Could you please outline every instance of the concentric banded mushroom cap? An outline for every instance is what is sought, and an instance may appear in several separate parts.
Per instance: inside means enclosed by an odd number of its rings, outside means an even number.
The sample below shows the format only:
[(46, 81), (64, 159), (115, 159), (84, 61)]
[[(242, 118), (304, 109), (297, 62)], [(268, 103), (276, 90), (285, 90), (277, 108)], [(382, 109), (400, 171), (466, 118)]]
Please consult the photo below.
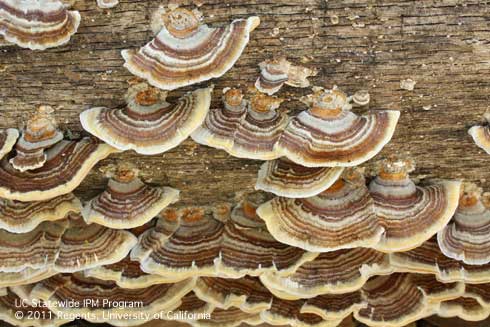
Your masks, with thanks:
[(311, 86), (307, 77), (314, 76), (318, 73), (316, 70), (300, 66), (296, 66), (292, 64), (284, 57), (280, 57), (263, 61), (259, 65), (260, 71), (260, 75), (255, 83), (255, 87), (261, 92), (271, 95), (279, 91), (284, 84), (285, 84), (295, 87), (305, 88)]
[(235, 327), (244, 325), (251, 325), (253, 326), (261, 324), (263, 321), (258, 313), (247, 313), (242, 311), (238, 308), (221, 309), (217, 308), (211, 313), (211, 317), (199, 320), (193, 320), (187, 321), (191, 326), (198, 327)]
[(165, 101), (165, 95), (143, 82), (132, 86), (128, 92), (127, 99), (128, 103), (126, 107), (118, 109), (111, 109), (100, 107), (92, 108), (81, 113), (80, 120), (84, 129), (119, 150), (133, 150), (140, 154), (149, 155), (162, 153), (176, 147), (182, 142), (197, 128), (202, 124), (208, 112), (210, 106), (212, 87), (199, 89), (187, 93), (178, 100), (174, 106)]
[(473, 298), (477, 300), (480, 304), (488, 309), (490, 309), (490, 286), (489, 282), (484, 284), (466, 284), (465, 287), (465, 296)]
[(181, 222), (179, 228), (172, 234), (168, 233), (167, 219), (161, 219), (155, 228), (151, 229), (140, 236), (138, 244), (131, 252), (131, 258), (140, 262), (143, 271), (160, 275), (171, 278), (182, 278), (194, 276), (220, 276), (234, 278), (242, 277), (246, 274), (257, 275), (266, 271), (275, 271), (285, 274), (291, 273), (301, 264), (316, 257), (317, 253), (308, 253), (300, 249), (289, 247), (274, 240), (267, 231), (260, 228), (246, 228), (236, 224), (230, 219), (225, 222), (215, 219), (207, 209), (198, 208), (182, 208), (178, 213)]
[(484, 307), (476, 300), (472, 298), (468, 297), (460, 297), (453, 300), (445, 301), (441, 303), (436, 314), (442, 317), (457, 317), (464, 320), (469, 321), (479, 321), (487, 319), (490, 314), (490, 309)]
[(39, 303), (33, 306), (31, 305), (10, 289), (3, 289), (0, 295), (0, 320), (8, 323), (14, 326), (21, 327), (51, 327), (60, 326), (70, 321), (69, 319), (62, 319), (51, 313), (49, 309), (44, 306), (44, 303)]
[(106, 144), (101, 144), (90, 138), (85, 138), (79, 141), (61, 141), (46, 151), (47, 159), (42, 167), (34, 170), (22, 172), (16, 170), (5, 157), (0, 163), (0, 197), (8, 199), (23, 201), (41, 201), (50, 199), (63, 194), (69, 193), (79, 185), (95, 164), (117, 150)]
[(255, 188), (276, 194), (276, 195), (291, 198), (303, 198), (315, 196), (329, 188), (341, 175), (344, 168), (340, 167), (305, 167), (295, 163), (286, 158), (280, 158), (275, 160), (265, 162), (261, 167), (259, 171)]
[(233, 145), (233, 139), (235, 131), (245, 116), (247, 112), (248, 101), (243, 99), (243, 94), (240, 89), (232, 88), (227, 88), (223, 90), (222, 104), (216, 107), (210, 109), (202, 125), (195, 130), (191, 135), (194, 141), (201, 144), (224, 150), (230, 149)]
[(47, 267), (39, 269), (26, 268), (20, 271), (16, 272), (0, 272), (0, 287), (9, 287), (22, 285), (31, 284), (50, 277), (57, 273), (51, 267)]
[(404, 326), (409, 323), (428, 316), (432, 315), (437, 309), (439, 302), (456, 298), (462, 295), (464, 291), (464, 284), (459, 283), (445, 284), (437, 282), (431, 275), (423, 275), (401, 274), (396, 273), (386, 276), (382, 276), (371, 279), (362, 289), (363, 295), (368, 304), (366, 308), (360, 310), (354, 313), (354, 316), (357, 320), (370, 326), (390, 327), (391, 326)]
[(53, 109), (48, 106), (40, 106), (35, 114), (31, 116), (27, 122), (25, 129), (22, 131), (22, 135), (15, 146), (16, 152), (16, 156), (9, 160), (13, 167), (21, 171), (31, 170), (42, 167), (46, 161), (47, 156), (44, 150), (63, 140), (63, 133), (58, 130), (56, 121), (52, 115)]
[(316, 89), (315, 93), (304, 100), (311, 108), (302, 112), (291, 120), (275, 147), (280, 154), (303, 166), (314, 167), (356, 166), (372, 158), (389, 142), (394, 132), (400, 113), (396, 111), (378, 111), (366, 116), (358, 116), (350, 111), (351, 107), (345, 94), (337, 89), (330, 90)]
[(13, 0), (0, 0), (0, 36), (4, 37), (7, 42), (14, 43), (21, 47), (33, 50), (41, 50), (62, 45), (68, 42), (70, 38), (77, 30), (81, 19), (78, 11), (68, 11), (65, 6), (61, 1), (53, 0), (27, 0), (23, 1)]
[(24, 233), (29, 232), (35, 228), (41, 223), (45, 221), (53, 221), (63, 219), (70, 213), (78, 213), (82, 210), (80, 200), (71, 193), (68, 193), (45, 201), (31, 202), (23, 202), (12, 200), (0, 199), (0, 229), (4, 229), (10, 232), (17, 233)]
[(367, 306), (367, 302), (363, 298), (361, 291), (351, 292), (352, 293), (322, 295), (306, 300), (301, 307), (301, 313), (306, 314), (314, 314), (323, 318), (324, 320), (329, 321), (342, 320), (348, 317), (353, 313)]
[(435, 236), (419, 246), (409, 251), (392, 253), (390, 255), (390, 264), (398, 271), (432, 274), (439, 280), (446, 283), (461, 281), (467, 283), (490, 283), (490, 264), (480, 265), (468, 265), (462, 262), (446, 257), (440, 250)]
[[(89, 321), (98, 323), (107, 322), (115, 326), (137, 326), (147, 321), (142, 313), (147, 313), (153, 318), (153, 314), (176, 309), (181, 303), (181, 298), (192, 290), (195, 283), (192, 279), (173, 284), (161, 284), (139, 289), (123, 289), (111, 282), (84, 277), (81, 273), (66, 275), (57, 275), (37, 283), (29, 294), (29, 298), (43, 300), (52, 311), (67, 315), (74, 314), (79, 314)], [(64, 301), (74, 301), (79, 303), (78, 307), (60, 306), (56, 304)], [(135, 319), (124, 319), (124, 315), (116, 315), (122, 311)], [(137, 305), (130, 305), (130, 303), (137, 303)]]
[(325, 252), (348, 248), (373, 246), (379, 242), (384, 230), (379, 224), (374, 213), (374, 204), (365, 185), (362, 174), (355, 172), (353, 174), (347, 173), (324, 192), (316, 196), (303, 199), (293, 199), (278, 197), (260, 206), (257, 211), (258, 215), (266, 222), (267, 228), (278, 241), (310, 251)]
[(439, 246), (444, 255), (454, 259), (462, 261), (467, 264), (478, 265), (490, 263), (490, 210), (484, 204), (481, 199), (481, 189), (479, 189), (473, 184), (463, 184), (463, 191), (460, 198), (458, 207), (452, 221), (439, 232), (437, 236)]
[(122, 55), (125, 61), (125, 66), (132, 74), (148, 80), (150, 84), (165, 90), (171, 90), (222, 76), (230, 69), (239, 58), (248, 42), (250, 33), (259, 25), (260, 19), (255, 16), (245, 19), (234, 20), (228, 27), (211, 28), (200, 23), (194, 12), (180, 8), (163, 13), (163, 28), (153, 40), (137, 51), (129, 50), (123, 50)]
[(15, 144), (19, 136), (19, 133), (17, 129), (10, 128), (8, 129), (0, 130), (0, 159), (1, 159), (11, 151)]
[(178, 190), (168, 187), (152, 187), (147, 185), (140, 180), (138, 176), (138, 170), (126, 164), (122, 164), (117, 167), (115, 172), (108, 183), (107, 189), (85, 205), (82, 211), (83, 217), (87, 223), (95, 223), (112, 228), (122, 229), (137, 227), (143, 225), (159, 214), (165, 208), (178, 200), (179, 194)]
[(286, 276), (282, 276), (272, 273), (261, 274), (260, 278), (263, 284), (275, 295), (281, 298), (287, 299), (308, 298), (323, 294), (339, 294), (352, 292), (361, 288), (370, 277), (378, 275), (383, 275), (391, 273), (393, 269), (390, 264), (388, 255), (382, 253), (371, 249), (363, 248), (354, 248), (322, 253), (313, 260), (305, 263), (296, 270), (293, 274)]
[(380, 243), (374, 247), (382, 252), (392, 252), (405, 251), (415, 248), (433, 236), (447, 224), (457, 209), (461, 183), (457, 181), (443, 181), (439, 183), (421, 187), (415, 185), (408, 175), (409, 171), (413, 170), (413, 163), (407, 159), (390, 158), (383, 162), (380, 173), (369, 185), (369, 190), (374, 200), (376, 213), (381, 225), (385, 228), (386, 232)]
[(468, 132), (471, 136), (476, 145), (482, 149), (488, 154), (490, 154), (490, 125), (489, 127), (488, 123), (490, 120), (490, 112), (484, 113), (484, 117), (487, 123), (483, 125), (477, 125), (470, 128)]
[(250, 313), (257, 313), (270, 308), (273, 296), (260, 282), (256, 277), (247, 276), (237, 279), (232, 279), (205, 277), (198, 278), (194, 291), (197, 296), (202, 300), (212, 304), (217, 307), (223, 309), (228, 309), (232, 307), (236, 307), (245, 312)]

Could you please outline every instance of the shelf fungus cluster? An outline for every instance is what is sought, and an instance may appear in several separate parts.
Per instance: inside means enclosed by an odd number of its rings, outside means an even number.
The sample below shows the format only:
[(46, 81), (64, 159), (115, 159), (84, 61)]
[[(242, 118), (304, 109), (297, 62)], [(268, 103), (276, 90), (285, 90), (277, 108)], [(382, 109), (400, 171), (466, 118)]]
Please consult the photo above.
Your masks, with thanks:
[(68, 11), (62, 1), (54, 0), (0, 0), (0, 37), (3, 37), (7, 42), (12, 43), (24, 48), (28, 48), (32, 50), (44, 50), (48, 48), (60, 46), (67, 43), (71, 37), (77, 30), (79, 26), (81, 18), (78, 11)]

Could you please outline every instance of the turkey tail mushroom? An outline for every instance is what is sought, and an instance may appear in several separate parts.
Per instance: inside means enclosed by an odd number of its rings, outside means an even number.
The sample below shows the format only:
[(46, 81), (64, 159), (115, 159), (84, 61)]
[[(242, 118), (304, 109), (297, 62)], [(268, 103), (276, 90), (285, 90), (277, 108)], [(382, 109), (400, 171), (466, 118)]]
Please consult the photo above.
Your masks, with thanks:
[(17, 129), (10, 128), (8, 129), (0, 130), (0, 159), (1, 159), (7, 155), (13, 148), (16, 143), (19, 136), (19, 133)]
[(488, 154), (490, 154), (490, 127), (488, 124), (490, 121), (490, 112), (487, 112), (483, 115), (486, 122), (484, 125), (478, 125), (471, 127), (468, 131), (473, 140), (476, 145), (482, 149)]

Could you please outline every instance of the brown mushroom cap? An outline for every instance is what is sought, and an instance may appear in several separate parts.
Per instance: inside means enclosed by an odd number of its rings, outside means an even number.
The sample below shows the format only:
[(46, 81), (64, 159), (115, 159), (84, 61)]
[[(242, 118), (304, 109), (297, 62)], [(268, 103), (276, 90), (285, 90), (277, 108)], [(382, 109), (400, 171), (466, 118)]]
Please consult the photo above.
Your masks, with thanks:
[(0, 130), (0, 159), (1, 159), (11, 151), (15, 144), (19, 136), (19, 133), (17, 129), (10, 128), (8, 129)]
[(255, 16), (245, 19), (234, 20), (228, 27), (210, 28), (204, 24), (199, 24), (193, 13), (187, 10), (179, 8), (166, 13), (163, 17), (164, 23), (163, 28), (153, 40), (137, 51), (123, 50), (122, 55), (125, 61), (125, 67), (136, 76), (146, 79), (151, 84), (166, 91), (197, 83), (221, 76), (233, 66), (242, 53), (249, 40), (250, 33), (259, 25), (260, 19)]
[(49, 1), (45, 1), (29, 0), (25, 1), (7, 0), (0, 1), (0, 36), (4, 37), (6, 41), (16, 44), (21, 47), (33, 50), (41, 50), (62, 45), (68, 42), (70, 38), (77, 30), (81, 19), (78, 11), (68, 11), (63, 3), (57, 0)]
[(490, 263), (490, 211), (484, 204), (481, 198), (481, 190), (477, 188), (475, 184), (463, 184), (463, 192), (461, 195), (458, 208), (455, 213), (452, 221), (437, 233), (438, 243), (441, 251), (447, 256), (456, 260), (460, 260), (467, 264), (478, 265), (486, 264)]
[(159, 214), (165, 208), (169, 205), (177, 201), (179, 196), (179, 191), (169, 187), (152, 187), (142, 182), (137, 175), (137, 170), (130, 167), (125, 167), (121, 164), (117, 169), (114, 176), (110, 179), (106, 190), (90, 201), (83, 208), (82, 213), (84, 218), (87, 223), (95, 223), (116, 229), (133, 228), (143, 225)]
[(173, 105), (166, 102), (164, 98), (148, 94), (152, 90), (146, 83), (135, 85), (136, 91), (129, 90), (128, 103), (126, 107), (119, 109), (111, 109), (99, 107), (89, 109), (80, 114), (80, 120), (84, 129), (119, 150), (133, 150), (140, 154), (149, 155), (162, 153), (175, 147), (185, 140), (188, 136), (202, 124), (208, 112), (210, 106), (212, 87), (204, 88), (189, 92), (182, 97)]
[(464, 320), (469, 321), (479, 321), (484, 320), (488, 318), (490, 314), (490, 309), (484, 307), (476, 300), (472, 298), (468, 297), (459, 297), (459, 298), (452, 300), (442, 302), (437, 312), (437, 315), (447, 318), (452, 317), (457, 317)]
[(293, 118), (292, 118), (284, 132), (279, 139), (275, 147), (278, 153), (301, 165), (309, 167), (317, 167), (356, 166), (372, 158), (389, 142), (394, 132), (400, 113), (396, 111), (381, 111), (365, 116), (358, 116), (350, 111), (351, 106), (347, 101), (347, 96), (337, 89), (331, 90), (317, 89), (315, 93), (305, 100), (311, 109), (302, 112)]
[(41, 223), (45, 221), (53, 221), (63, 219), (70, 213), (79, 213), (81, 209), (81, 201), (71, 193), (68, 193), (45, 201), (31, 202), (23, 202), (12, 200), (0, 199), (0, 229), (4, 229), (10, 232), (17, 233), (25, 233), (31, 231)]
[(217, 308), (213, 310), (209, 319), (193, 320), (187, 321), (191, 326), (196, 327), (236, 327), (240, 326), (244, 324), (253, 326), (258, 325), (262, 323), (262, 319), (258, 313), (247, 313), (242, 311), (238, 308), (221, 309)]
[(364, 183), (360, 182), (351, 183), (347, 175), (336, 182), (327, 190), (316, 196), (303, 199), (294, 199), (278, 197), (260, 206), (257, 211), (258, 215), (264, 220), (270, 233), (280, 242), (301, 248), (310, 251), (325, 252), (357, 247), (373, 247), (379, 242), (384, 230), (380, 225), (374, 213), (374, 204)]
[(484, 114), (484, 117), (487, 122), (487, 124), (474, 126), (469, 129), (468, 132), (477, 146), (484, 150), (487, 154), (490, 154), (490, 127), (488, 123), (490, 119), (490, 115), (488, 112)]
[(295, 163), (286, 158), (280, 158), (275, 160), (265, 162), (261, 167), (259, 171), (255, 188), (276, 194), (276, 195), (291, 198), (303, 198), (315, 196), (329, 188), (341, 175), (344, 168), (340, 167), (305, 167)]
[(79, 185), (95, 164), (117, 150), (106, 144), (101, 144), (90, 138), (85, 138), (79, 141), (61, 141), (46, 151), (47, 159), (42, 167), (34, 170), (22, 172), (16, 170), (5, 157), (0, 163), (0, 197), (8, 199), (23, 201), (41, 201), (50, 199), (63, 194), (69, 193)]
[(448, 223), (457, 208), (461, 182), (457, 181), (444, 181), (426, 186), (416, 186), (408, 176), (412, 163), (396, 158), (386, 160), (377, 177), (369, 185), (370, 193), (374, 200), (376, 214), (381, 224), (386, 230), (385, 236), (375, 248), (384, 252), (390, 252), (407, 251), (420, 245), (434, 235)]

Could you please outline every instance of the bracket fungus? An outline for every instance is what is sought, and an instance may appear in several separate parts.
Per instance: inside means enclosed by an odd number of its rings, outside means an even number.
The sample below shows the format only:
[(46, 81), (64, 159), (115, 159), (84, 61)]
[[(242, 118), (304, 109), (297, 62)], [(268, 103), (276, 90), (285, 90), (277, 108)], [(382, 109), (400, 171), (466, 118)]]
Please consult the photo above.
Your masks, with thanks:
[(70, 213), (79, 213), (82, 207), (80, 200), (71, 193), (68, 193), (48, 200), (35, 202), (23, 202), (5, 199), (0, 199), (0, 229), (4, 229), (10, 232), (17, 233), (24, 233), (29, 232), (35, 228), (41, 223), (45, 221), (53, 221), (63, 219)]
[(41, 269), (26, 268), (16, 272), (0, 272), (0, 288), (5, 287), (10, 287), (29, 284), (48, 278), (56, 274), (56, 272), (50, 267), (46, 267)]
[(221, 309), (217, 308), (212, 312), (210, 317), (205, 319), (187, 321), (191, 326), (196, 327), (236, 327), (245, 325), (251, 325), (253, 326), (261, 324), (263, 321), (258, 313), (247, 313), (242, 311), (238, 308)]
[(107, 9), (112, 8), (118, 5), (119, 4), (119, 0), (97, 0), (97, 4), (99, 8)]
[(482, 199), (481, 194), (482, 190), (478, 188), (473, 184), (463, 184), (463, 188), (458, 207), (451, 222), (438, 232), (437, 237), (439, 246), (443, 254), (453, 259), (462, 261), (467, 264), (475, 265), (490, 264), (490, 210), (485, 206), (484, 202), (488, 203), (488, 199)]
[(484, 320), (488, 318), (490, 314), (490, 309), (484, 307), (476, 300), (472, 298), (463, 296), (456, 299), (442, 302), (439, 307), (437, 311), (437, 315), (444, 317), (457, 317), (464, 320), (469, 321), (479, 321)]
[(279, 159), (268, 161), (263, 164), (259, 170), (255, 189), (273, 193), (279, 196), (291, 198), (305, 198), (315, 196), (329, 188), (341, 175), (344, 169), (343, 167), (305, 167), (295, 163), (286, 158), (279, 158)]
[(168, 233), (168, 218), (161, 218), (154, 228), (147, 231), (140, 236), (138, 245), (131, 252), (131, 259), (139, 261), (143, 271), (171, 278), (184, 278), (196, 276), (219, 276), (231, 278), (238, 278), (247, 274), (252, 275), (257, 275), (267, 271), (275, 271), (279, 273), (287, 274), (296, 270), (298, 266), (316, 257), (317, 253), (308, 253), (300, 249), (294, 248), (278, 242), (265, 230), (261, 228), (251, 228), (241, 227), (229, 219), (224, 222), (218, 220), (205, 208), (197, 207), (180, 209), (174, 219), (180, 219), (180, 225), (172, 234)]
[(125, 61), (125, 67), (133, 74), (148, 81), (152, 85), (165, 90), (171, 90), (222, 76), (233, 66), (242, 53), (249, 40), (250, 33), (259, 25), (260, 21), (259, 17), (254, 16), (247, 19), (236, 19), (227, 27), (210, 28), (206, 24), (202, 24), (194, 12), (181, 8), (175, 8), (164, 13), (161, 17), (163, 28), (153, 40), (137, 51), (129, 50), (123, 50), (122, 55)]
[(69, 141), (65, 140), (61, 141), (46, 151), (46, 161), (42, 167), (32, 170), (21, 172), (16, 169), (4, 158), (0, 163), (0, 197), (8, 199), (23, 201), (41, 201), (50, 199), (73, 191), (83, 180), (95, 164), (117, 150), (106, 144), (100, 143), (93, 139), (89, 138), (84, 138), (79, 141)]
[(458, 205), (461, 181), (443, 181), (439, 183), (425, 186), (417, 186), (409, 177), (409, 172), (414, 170), (414, 163), (409, 159), (392, 157), (383, 161), (378, 175), (369, 185), (369, 190), (374, 201), (376, 215), (386, 231), (381, 240), (374, 248), (384, 252), (392, 252), (405, 251), (415, 248), (433, 236), (446, 225), (454, 214)]
[(17, 129), (9, 128), (8, 129), (0, 130), (0, 159), (1, 159), (5, 156), (11, 151), (15, 144), (19, 136), (19, 133)]
[(133, 228), (143, 225), (155, 217), (165, 208), (169, 205), (177, 201), (179, 196), (179, 191), (169, 187), (153, 187), (145, 184), (138, 176), (138, 170), (127, 164), (119, 164), (111, 174), (106, 190), (87, 203), (82, 210), (82, 215), (87, 223), (95, 223), (112, 228), (122, 229)]
[(310, 83), (307, 78), (311, 76), (316, 76), (317, 72), (316, 70), (300, 66), (296, 66), (291, 63), (284, 57), (266, 60), (259, 64), (260, 71), (260, 75), (255, 83), (255, 87), (261, 92), (271, 95), (279, 91), (284, 84), (289, 85), (294, 87), (305, 88), (310, 86)]
[(392, 273), (394, 269), (391, 267), (388, 255), (372, 249), (364, 248), (354, 248), (322, 253), (313, 260), (305, 263), (298, 268), (293, 274), (285, 276), (280, 276), (274, 273), (265, 273), (260, 276), (261, 281), (272, 293), (281, 298), (288, 299), (310, 298), (324, 294), (341, 294), (355, 291), (361, 288), (369, 278), (378, 275), (384, 275)]
[(0, 0), (0, 35), (7, 41), (15, 44), (21, 47), (33, 50), (44, 50), (48, 48), (60, 46), (68, 42), (73, 34), (77, 31), (81, 18), (78, 11), (68, 11), (63, 3), (57, 0)]
[(265, 222), (270, 233), (280, 242), (304, 249), (308, 251), (325, 252), (358, 247), (372, 247), (379, 242), (385, 230), (379, 223), (374, 212), (374, 203), (365, 184), (363, 175), (359, 171), (351, 169), (344, 172), (343, 177), (338, 180), (329, 188), (316, 196), (302, 199), (293, 199), (281, 197), (277, 197), (259, 207), (257, 213)]
[[(176, 309), (181, 303), (182, 297), (191, 291), (194, 285), (195, 281), (191, 279), (173, 284), (161, 284), (139, 289), (124, 289), (119, 287), (112, 282), (88, 278), (77, 272), (77, 274), (61, 274), (36, 283), (29, 293), (30, 300), (41, 300), (45, 302), (47, 307), (56, 314), (65, 315), (78, 315), (89, 321), (97, 323), (107, 322), (115, 326), (136, 326), (146, 322), (145, 313), (152, 317), (157, 313)], [(74, 307), (57, 305), (66, 301), (74, 301), (80, 305)], [(121, 309), (135, 319), (125, 319), (126, 315), (121, 315)]]
[(201, 128), (196, 130), (191, 136), (197, 143), (225, 150), (232, 156), (260, 160), (272, 160), (280, 156), (273, 148), (287, 124), (289, 119), (286, 113), (277, 110), (284, 99), (282, 99), (255, 92), (249, 102), (243, 101), (241, 92), (235, 89), (230, 89), (225, 91), (223, 99), (224, 106), (211, 111)]
[(489, 124), (490, 120), (490, 112), (485, 112), (484, 117), (486, 124), (482, 125), (477, 125), (470, 128), (468, 132), (477, 146), (484, 150), (488, 154), (490, 154), (490, 128)]
[(53, 109), (48, 106), (40, 106), (34, 115), (29, 118), (20, 138), (15, 145), (16, 155), (9, 160), (14, 168), (22, 172), (27, 170), (31, 170), (42, 167), (47, 160), (47, 156), (45, 150), (51, 147), (63, 139), (63, 133), (58, 130), (57, 123), (53, 116)]
[(276, 144), (275, 149), (280, 154), (303, 166), (314, 167), (356, 166), (372, 158), (389, 142), (392, 137), (400, 115), (399, 111), (377, 111), (366, 116), (359, 116), (349, 111), (352, 107), (346, 95), (338, 89), (326, 90), (322, 88), (314, 88), (314, 93), (304, 98), (303, 102), (311, 108), (293, 117)]
[(112, 109), (101, 107), (92, 108), (81, 113), (80, 120), (84, 129), (114, 147), (122, 151), (133, 150), (138, 153), (146, 155), (159, 154), (175, 147), (185, 140), (190, 134), (202, 124), (209, 110), (213, 87), (203, 88), (187, 93), (183, 96), (173, 105), (165, 101), (166, 93), (149, 86), (145, 83), (139, 83), (130, 87), (126, 96), (127, 104), (124, 108)]

